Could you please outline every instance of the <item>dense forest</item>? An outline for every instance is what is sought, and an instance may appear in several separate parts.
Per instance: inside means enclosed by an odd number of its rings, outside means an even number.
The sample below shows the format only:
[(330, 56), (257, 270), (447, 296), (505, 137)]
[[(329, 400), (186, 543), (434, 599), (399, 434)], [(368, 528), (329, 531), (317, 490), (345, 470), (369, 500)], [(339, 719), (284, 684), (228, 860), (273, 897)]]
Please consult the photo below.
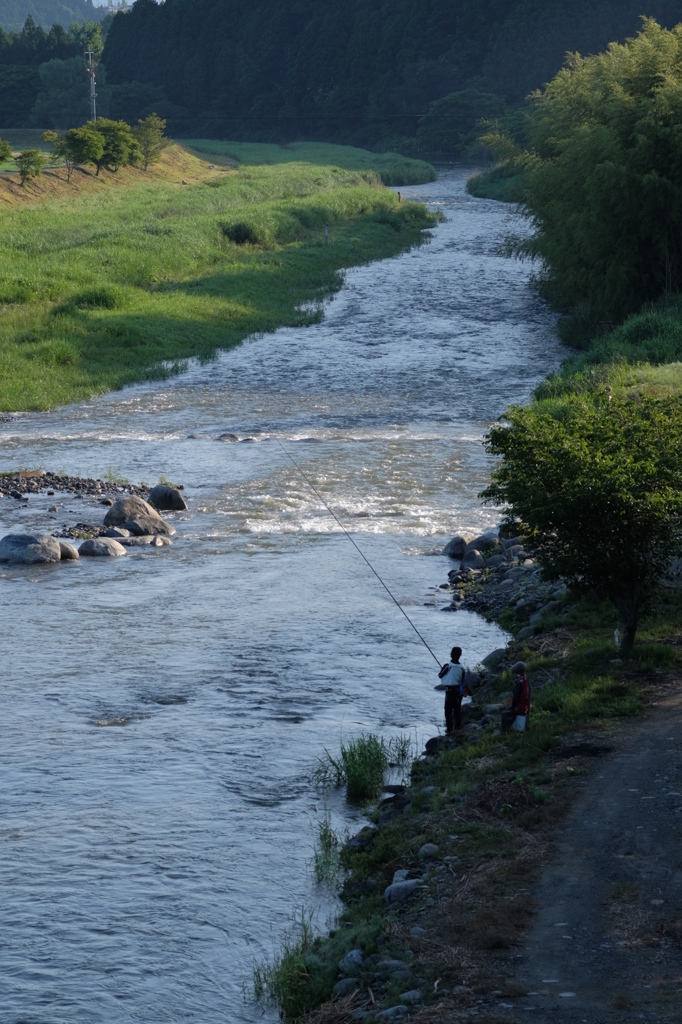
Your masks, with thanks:
[(157, 108), (173, 131), (280, 141), (303, 137), (332, 139), (372, 146), (388, 146), (427, 153), (441, 150), (462, 151), (475, 139), (480, 116), (498, 116), (555, 75), (567, 51), (598, 52), (610, 42), (636, 34), (643, 13), (670, 27), (682, 20), (682, 0), (648, 0), (645, 12), (643, 0), (527, 0), (421, 0), (350, 0), (338, 5), (324, 0), (194, 0), (137, 0), (131, 13), (114, 16), (103, 55), (109, 82), (126, 90), (121, 116), (133, 117)]
[[(107, 14), (101, 27), (105, 43), (98, 78), (100, 112), (132, 123), (154, 111), (167, 119), (169, 130), (178, 135), (284, 142), (296, 139), (324, 139), (427, 156), (472, 154), (476, 148), (482, 119), (501, 119), (509, 130), (528, 94), (550, 80), (561, 67), (567, 51), (598, 53), (611, 41), (636, 35), (643, 12), (670, 27), (682, 20), (682, 0), (648, 0), (645, 12), (642, 0), (575, 0), (570, 6), (559, 0), (423, 0), (418, 6), (407, 0), (347, 0), (341, 5), (324, 0), (188, 0), (137, 0), (131, 10)], [(56, 25), (47, 33), (30, 17), (20, 33), (0, 32), (0, 127), (70, 128), (74, 110), (82, 110), (88, 84), (77, 62), (83, 50), (81, 37)], [(47, 3), (91, 4), (91, 0), (40, 0)]]
[(53, 25), (58, 24), (66, 28), (73, 22), (81, 23), (88, 20), (98, 21), (107, 15), (107, 6), (95, 6), (91, 0), (0, 0), (0, 25), (5, 32), (20, 32), (29, 14), (35, 23), (49, 30)]

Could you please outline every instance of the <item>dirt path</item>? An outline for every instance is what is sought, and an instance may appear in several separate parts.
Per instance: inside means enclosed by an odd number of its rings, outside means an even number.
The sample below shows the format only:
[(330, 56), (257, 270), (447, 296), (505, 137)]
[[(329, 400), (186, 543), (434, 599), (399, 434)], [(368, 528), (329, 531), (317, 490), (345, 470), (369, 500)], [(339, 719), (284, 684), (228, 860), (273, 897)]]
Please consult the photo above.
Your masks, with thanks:
[(517, 978), (530, 994), (516, 1005), (518, 1019), (573, 1024), (599, 1024), (642, 1021), (658, 1024), (682, 1021), (682, 692), (661, 694), (645, 719), (619, 740), (613, 752), (597, 762), (586, 781), (584, 793), (578, 798), (561, 831), (561, 841), (534, 894), (540, 909), (528, 940)]

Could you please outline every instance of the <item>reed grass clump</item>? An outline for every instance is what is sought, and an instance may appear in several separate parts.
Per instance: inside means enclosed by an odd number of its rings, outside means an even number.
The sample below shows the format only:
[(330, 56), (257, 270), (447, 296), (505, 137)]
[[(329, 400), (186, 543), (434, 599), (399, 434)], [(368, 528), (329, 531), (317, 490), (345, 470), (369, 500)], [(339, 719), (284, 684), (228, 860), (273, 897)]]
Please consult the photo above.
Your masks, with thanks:
[(373, 734), (362, 734), (347, 743), (341, 742), (339, 755), (335, 756), (325, 749), (323, 757), (319, 759), (314, 772), (314, 783), (321, 788), (339, 788), (345, 785), (348, 800), (353, 801), (371, 800), (380, 794), (386, 781), (387, 774), (392, 767), (406, 768), (412, 761), (412, 745), (409, 737), (399, 736), (387, 741)]

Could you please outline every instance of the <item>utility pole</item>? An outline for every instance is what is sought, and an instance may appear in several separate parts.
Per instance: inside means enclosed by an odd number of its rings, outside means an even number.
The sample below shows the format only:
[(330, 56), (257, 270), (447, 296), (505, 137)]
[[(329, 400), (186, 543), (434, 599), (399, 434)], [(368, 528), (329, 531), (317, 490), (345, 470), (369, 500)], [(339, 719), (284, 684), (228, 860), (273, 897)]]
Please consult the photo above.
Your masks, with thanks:
[(85, 55), (88, 61), (86, 72), (90, 80), (90, 102), (91, 120), (96, 122), (96, 77), (95, 79), (96, 70), (93, 58), (95, 53), (91, 50), (86, 50)]

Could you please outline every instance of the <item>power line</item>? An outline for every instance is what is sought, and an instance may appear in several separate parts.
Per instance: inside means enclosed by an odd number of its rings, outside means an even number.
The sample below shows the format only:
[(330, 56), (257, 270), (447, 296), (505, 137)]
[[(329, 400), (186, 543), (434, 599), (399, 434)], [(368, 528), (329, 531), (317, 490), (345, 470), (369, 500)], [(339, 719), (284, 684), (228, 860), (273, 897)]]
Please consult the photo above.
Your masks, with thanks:
[(282, 450), (321, 502), (360, 555), (419, 638), (439, 666), (441, 668), (441, 663), (417, 627), (404, 610), (373, 566), (334, 512), (305, 473), (295, 461), (279, 439), (275, 438)]

